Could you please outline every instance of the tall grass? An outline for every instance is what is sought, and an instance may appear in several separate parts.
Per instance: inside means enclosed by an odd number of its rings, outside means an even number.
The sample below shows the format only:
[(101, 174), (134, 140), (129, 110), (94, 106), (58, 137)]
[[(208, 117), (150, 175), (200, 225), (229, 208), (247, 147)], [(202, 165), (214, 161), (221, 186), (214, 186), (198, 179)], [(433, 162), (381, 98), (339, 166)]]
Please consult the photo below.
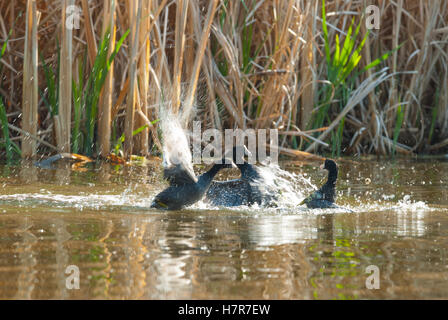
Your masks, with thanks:
[(70, 18), (70, 14), (68, 10), (74, 6), (75, 0), (62, 0), (61, 19), (64, 23), (61, 24), (61, 58), (59, 61), (59, 80), (58, 78), (59, 91), (58, 114), (53, 117), (55, 121), (54, 122), (57, 147), (63, 152), (70, 152), (71, 138), (70, 134), (71, 129), (72, 107), (72, 84), (73, 72), (72, 68), (73, 62), (73, 28), (67, 23)]
[(5, 108), (1, 96), (0, 99), (0, 122), (2, 126), (2, 130), (4, 141), (2, 141), (2, 145), (3, 145), (6, 151), (6, 159), (8, 163), (12, 163), (12, 144), (9, 135), (8, 122)]
[[(448, 73), (447, 55), (448, 37), (448, 9), (442, 0), (383, 1), (374, 3), (380, 8), (380, 30), (366, 30), (364, 10), (370, 1), (241, 0), (181, 1), (153, 0), (118, 1), (106, 0), (77, 0), (73, 3), (82, 9), (80, 29), (73, 29), (71, 52), (73, 56), (70, 79), (62, 80), (65, 90), (71, 88), (73, 97), (68, 101), (70, 116), (64, 120), (70, 137), (71, 151), (104, 156), (114, 148), (117, 137), (126, 136), (121, 148), (127, 156), (133, 153), (145, 155), (158, 144), (157, 123), (152, 123), (168, 110), (179, 114), (185, 127), (191, 126), (191, 120), (201, 120), (203, 128), (279, 129), (281, 153), (305, 157), (307, 152), (341, 154), (411, 154), (419, 152), (446, 152), (448, 148)], [(33, 50), (31, 33), (24, 42), (27, 18), (18, 19), (12, 41), (4, 52), (1, 89), (10, 123), (19, 122), (24, 129), (30, 112), (25, 102), (30, 101), (40, 118), (34, 120), (37, 130), (29, 133), (34, 137), (58, 145), (51, 118), (60, 114), (57, 96), (61, 94), (61, 78), (54, 64), (59, 64), (57, 38), (62, 40), (61, 1), (36, 0), (36, 15), (41, 14)], [(37, 48), (42, 54), (41, 71), (34, 78), (43, 95), (41, 100), (21, 100), (13, 93), (22, 92), (27, 96), (33, 93), (27, 81), (33, 66), (22, 58), (34, 55)], [(1, 2), (0, 7), (0, 25), (10, 26), (14, 20), (12, 2)], [(54, 152), (50, 148), (33, 138), (40, 152)], [(130, 36), (113, 46), (114, 34), (123, 37), (129, 29)], [(28, 71), (26, 78), (20, 77), (25, 66)], [(0, 37), (5, 40), (7, 35), (1, 27)], [(17, 139), (15, 131), (9, 133), (12, 139)], [(15, 3), (25, 12), (24, 3)], [(104, 36), (108, 25), (110, 38)], [(122, 45), (124, 50), (112, 51)], [(105, 77), (108, 73), (112, 76), (106, 82)], [(149, 125), (134, 135), (145, 124)]]
[[(6, 159), (8, 163), (11, 163), (13, 159), (13, 142), (11, 142), (9, 134), (8, 121), (7, 116), (6, 109), (4, 105), (2, 97), (0, 93), (0, 123), (2, 127), (3, 141), (1, 141), (1, 146), (4, 146), (6, 153)], [(3, 43), (0, 50), (0, 61), (5, 53), (7, 47), (8, 41), (12, 33), (12, 28), (8, 33), (7, 37)], [(2, 74), (2, 69), (4, 65), (0, 64), (0, 74)], [(0, 83), (2, 81), (0, 77)]]
[(42, 55), (41, 56), (41, 64), (43, 68), (44, 72), (45, 82), (45, 92), (40, 91), (42, 97), (44, 102), (48, 109), (52, 117), (58, 115), (59, 111), (59, 80), (60, 58), (60, 50), (57, 50), (57, 66), (55, 71), (50, 65), (46, 63)]
[[(329, 36), (325, 0), (322, 0), (322, 26), (324, 41), (325, 55), (327, 67), (327, 79), (329, 83), (324, 85), (321, 93), (320, 106), (317, 107), (310, 128), (317, 128), (329, 125), (332, 121), (329, 110), (334, 100), (339, 107), (335, 109), (338, 113), (346, 106), (351, 93), (356, 85), (356, 80), (360, 78), (361, 73), (365, 72), (379, 65), (386, 60), (395, 51), (399, 49), (398, 47), (380, 56), (364, 67), (356, 72), (358, 66), (362, 58), (362, 51), (367, 40), (370, 34), (370, 29), (363, 35), (360, 33), (362, 24), (363, 15), (355, 28), (355, 18), (353, 17), (347, 30), (342, 46), (339, 34), (335, 34), (335, 45), (331, 46)], [(345, 120), (345, 116), (340, 121), (337, 131), (331, 133), (331, 150), (333, 156), (341, 156)], [(398, 134), (394, 139), (394, 144), (396, 144)], [(334, 51), (329, 49), (334, 47)], [(401, 127), (401, 123), (397, 133)]]
[(37, 10), (37, 5), (35, 0), (28, 0), (27, 5), (25, 18), (26, 22), (25, 27), (26, 28), (24, 41), (25, 45), (23, 61), (23, 78), (22, 101), (23, 116), (22, 129), (26, 132), (22, 136), (22, 156), (27, 157), (33, 157), (36, 155), (37, 147), (35, 139), (30, 138), (37, 134), (38, 120), (38, 73), (37, 69), (38, 63), (38, 48), (37, 27), (40, 14)]
[[(82, 151), (87, 155), (90, 156), (95, 152), (95, 143), (94, 139), (99, 98), (112, 63), (121, 47), (129, 32), (128, 31), (121, 37), (109, 56), (110, 37), (110, 30), (107, 30), (102, 40), (91, 71), (88, 77), (85, 88), (83, 85), (84, 72), (85, 68), (80, 65), (78, 81), (73, 83), (74, 90), (75, 120), (75, 124), (73, 128), (73, 143), (72, 148), (74, 153), (79, 152), (80, 145), (83, 145)], [(81, 137), (80, 123), (82, 114), (85, 114), (84, 129), (85, 127), (84, 137)]]

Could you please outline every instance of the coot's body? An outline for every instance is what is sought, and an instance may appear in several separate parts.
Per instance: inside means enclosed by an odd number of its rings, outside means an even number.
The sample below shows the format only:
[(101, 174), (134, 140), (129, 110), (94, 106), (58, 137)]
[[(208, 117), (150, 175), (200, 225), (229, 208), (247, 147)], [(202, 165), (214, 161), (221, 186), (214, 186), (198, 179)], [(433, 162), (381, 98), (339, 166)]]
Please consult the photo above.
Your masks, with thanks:
[(181, 164), (169, 167), (164, 170), (164, 177), (170, 182), (170, 186), (158, 194), (154, 199), (151, 208), (154, 208), (170, 210), (178, 210), (195, 203), (203, 198), (209, 188), (213, 178), (221, 169), (233, 167), (233, 163), (229, 164), (225, 164), (225, 159), (222, 159), (222, 163), (213, 165), (211, 169), (197, 178), (191, 170)]
[(320, 189), (316, 191), (304, 200), (301, 204), (305, 204), (309, 208), (338, 208), (338, 206), (334, 204), (335, 198), (335, 187), (338, 173), (338, 169), (336, 163), (332, 160), (326, 159), (324, 163), (323, 169), (329, 170), (328, 177), (327, 181)]
[(264, 180), (257, 167), (246, 162), (243, 157), (246, 155), (250, 155), (250, 153), (245, 146), (238, 146), (233, 148), (233, 161), (239, 169), (241, 173), (241, 178), (227, 181), (212, 181), (211, 185), (207, 192), (206, 200), (213, 205), (218, 206), (232, 207), (245, 205), (250, 206), (255, 204), (262, 205), (271, 205), (274, 198), (267, 190), (263, 180)]
[(227, 181), (213, 181), (208, 191), (206, 196), (206, 200), (210, 203), (215, 206), (220, 206), (231, 207), (244, 205), (249, 206), (257, 201), (252, 197), (252, 187), (249, 181), (240, 178)]

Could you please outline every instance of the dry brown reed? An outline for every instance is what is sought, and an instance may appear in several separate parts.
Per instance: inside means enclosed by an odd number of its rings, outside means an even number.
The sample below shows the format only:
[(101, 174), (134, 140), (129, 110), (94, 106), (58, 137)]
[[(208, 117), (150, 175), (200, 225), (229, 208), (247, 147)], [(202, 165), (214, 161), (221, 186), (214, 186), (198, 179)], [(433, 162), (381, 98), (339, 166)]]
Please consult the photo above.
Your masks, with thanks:
[[(25, 19), (26, 19), (25, 44), (23, 70), (23, 86), (22, 97), (23, 119), (22, 127), (25, 132), (36, 136), (38, 124), (38, 111), (37, 107), (38, 101), (38, 84), (37, 61), (38, 51), (37, 44), (37, 28), (39, 16), (35, 0), (28, 0), (27, 3)], [(33, 157), (36, 152), (36, 141), (26, 134), (22, 134), (22, 157)]]
[[(67, 152), (72, 124), (71, 79), (82, 59), (83, 52), (87, 52), (86, 75), (90, 72), (106, 25), (113, 29), (112, 38), (119, 37), (127, 30), (132, 30), (116, 60), (102, 93), (97, 122), (97, 143), (99, 154), (105, 157), (115, 142), (112, 138), (125, 133), (124, 154), (147, 154), (153, 144), (159, 144), (156, 124), (133, 137), (133, 131), (159, 118), (162, 111), (181, 112), (186, 127), (193, 119), (202, 121), (204, 128), (255, 128), (277, 128), (280, 132), (280, 152), (301, 157), (294, 149), (317, 152), (330, 150), (331, 137), (345, 118), (342, 149), (351, 154), (388, 154), (395, 151), (406, 154), (421, 152), (446, 152), (448, 145), (448, 24), (448, 9), (444, 0), (406, 0), (348, 1), (326, 0), (326, 8), (329, 30), (329, 42), (334, 45), (336, 34), (343, 40), (353, 17), (362, 25), (361, 33), (366, 34), (363, 12), (370, 3), (380, 8), (380, 29), (371, 31), (361, 55), (359, 70), (385, 53), (401, 45), (388, 59), (376, 68), (356, 76), (345, 107), (339, 109), (334, 102), (329, 109), (327, 127), (320, 132), (308, 132), (314, 114), (320, 110), (324, 101), (321, 91), (328, 79), (322, 30), (321, 1), (290, 0), (286, 1), (156, 0), (116, 1), (115, 11), (111, 0), (15, 1), (0, 2), (0, 39), (5, 39), (10, 28), (14, 29), (3, 60), (1, 95), (7, 107), (10, 124), (21, 121), (21, 129)], [(60, 39), (62, 54), (60, 73), (60, 123), (50, 117), (37, 93), (38, 87), (45, 92), (45, 82), (38, 66), (37, 49), (42, 53), (46, 62), (56, 67), (56, 36)], [(70, 33), (61, 21), (61, 13), (72, 2), (82, 10), (81, 28)], [(33, 156), (36, 139), (22, 139), (22, 156)], [(39, 142), (41, 152), (53, 152)], [(14, 23), (21, 10), (26, 13)], [(384, 68), (388, 68), (385, 73), (375, 74)], [(38, 25), (38, 11), (43, 14)], [(21, 102), (17, 92), (23, 92)], [(76, 63), (70, 62), (71, 53)]]
[[(99, 148), (98, 152), (100, 156), (105, 158), (109, 155), (111, 146), (110, 142), (111, 130), (111, 117), (114, 88), (113, 90), (114, 79), (113, 75), (114, 65), (112, 61), (112, 63), (104, 85), (100, 99), (98, 114), (98, 136)], [(110, 46), (108, 52), (109, 57), (112, 54), (116, 39), (115, 12), (115, 1), (105, 2), (103, 9), (103, 19), (102, 38), (104, 38), (107, 32), (110, 32)]]
[(138, 0), (136, 1), (130, 1), (128, 16), (130, 25), (131, 35), (131, 40), (129, 48), (130, 49), (129, 56), (129, 71), (128, 76), (130, 80), (129, 90), (127, 100), (125, 123), (125, 147), (124, 151), (127, 158), (129, 158), (133, 150), (133, 135), (135, 112), (137, 88), (137, 56), (139, 43), (138, 39), (140, 27), (142, 0)]
[[(57, 147), (63, 152), (70, 152), (71, 134), (72, 87), (73, 71), (72, 72), (73, 58), (73, 41), (72, 28), (66, 23), (61, 23), (61, 29), (62, 33), (61, 40), (61, 54), (59, 74), (59, 108), (58, 115), (55, 116), (56, 119), (55, 124), (59, 124), (56, 127), (56, 135)], [(74, 5), (75, 1), (73, 0), (63, 0), (61, 10), (62, 12), (61, 21), (66, 21), (67, 17), (68, 8)]]

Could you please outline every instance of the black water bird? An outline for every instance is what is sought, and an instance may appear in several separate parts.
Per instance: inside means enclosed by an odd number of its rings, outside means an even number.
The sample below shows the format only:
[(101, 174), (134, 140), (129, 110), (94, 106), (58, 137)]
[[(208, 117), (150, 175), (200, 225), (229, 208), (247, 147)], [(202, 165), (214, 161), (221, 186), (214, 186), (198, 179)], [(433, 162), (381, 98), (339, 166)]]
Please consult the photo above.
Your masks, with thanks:
[(324, 163), (321, 167), (323, 169), (328, 170), (328, 178), (325, 184), (318, 190), (313, 193), (304, 200), (301, 204), (305, 204), (309, 208), (340, 208), (334, 204), (335, 198), (335, 187), (338, 174), (338, 169), (336, 163), (332, 160), (326, 159)]
[[(252, 155), (244, 145), (241, 146), (237, 146), (232, 149), (232, 157), (233, 161), (241, 172), (240, 178), (226, 181), (213, 181), (206, 195), (206, 201), (215, 206), (220, 206), (231, 207), (244, 205), (249, 206), (256, 204), (261, 205), (272, 205), (275, 198), (271, 192), (269, 192), (262, 175), (257, 167), (245, 161), (243, 157)], [(225, 155), (230, 158), (229, 154)]]
[(166, 166), (164, 170), (164, 177), (170, 184), (170, 186), (155, 196), (155, 197), (150, 208), (154, 208), (170, 210), (178, 210), (195, 203), (203, 198), (210, 186), (215, 175), (223, 168), (231, 168), (235, 166), (230, 160), (223, 158), (220, 163), (214, 165), (206, 172), (198, 177), (197, 178), (190, 164), (181, 163)]

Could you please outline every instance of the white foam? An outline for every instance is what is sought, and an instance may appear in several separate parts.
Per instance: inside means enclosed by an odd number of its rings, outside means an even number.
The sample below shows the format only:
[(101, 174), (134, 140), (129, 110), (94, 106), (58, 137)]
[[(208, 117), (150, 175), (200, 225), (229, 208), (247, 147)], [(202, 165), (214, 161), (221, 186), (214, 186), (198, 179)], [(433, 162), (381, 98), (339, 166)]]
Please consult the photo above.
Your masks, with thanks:
[(317, 189), (315, 185), (309, 179), (298, 173), (289, 172), (282, 169), (276, 164), (269, 164), (267, 165), (262, 165), (258, 166), (259, 172), (262, 178), (262, 182), (265, 186), (267, 190), (269, 190), (274, 194), (278, 194), (279, 196), (276, 204), (280, 207), (296, 207), (312, 192)]
[(31, 205), (39, 205), (63, 208), (75, 208), (79, 210), (86, 209), (97, 209), (116, 207), (122, 207), (128, 205), (145, 208), (150, 206), (151, 202), (151, 199), (143, 198), (138, 194), (130, 195), (125, 192), (119, 195), (96, 194), (80, 195), (67, 195), (47, 193), (46, 194), (34, 193), (7, 195), (0, 195), (0, 201), (12, 203), (16, 206), (21, 207), (28, 207)]
[(164, 167), (169, 167), (169, 166), (182, 163), (193, 171), (192, 162), (192, 157), (187, 137), (184, 130), (181, 125), (178, 117), (170, 113), (163, 113), (161, 116), (161, 120), (160, 124), (162, 132), (163, 156), (163, 163)]

